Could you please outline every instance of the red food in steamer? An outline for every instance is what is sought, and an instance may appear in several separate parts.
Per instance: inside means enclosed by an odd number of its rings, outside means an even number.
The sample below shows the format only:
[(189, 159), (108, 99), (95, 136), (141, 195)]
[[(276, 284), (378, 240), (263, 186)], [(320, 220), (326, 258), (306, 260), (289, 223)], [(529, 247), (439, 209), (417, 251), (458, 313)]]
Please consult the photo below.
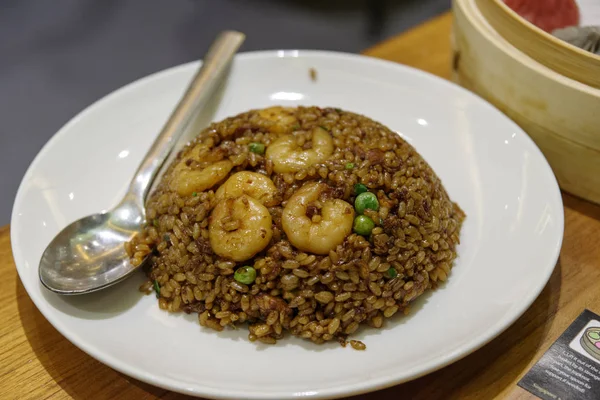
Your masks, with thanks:
[(504, 0), (505, 4), (526, 20), (547, 32), (551, 32), (556, 29), (577, 25), (579, 24), (579, 10), (575, 0)]

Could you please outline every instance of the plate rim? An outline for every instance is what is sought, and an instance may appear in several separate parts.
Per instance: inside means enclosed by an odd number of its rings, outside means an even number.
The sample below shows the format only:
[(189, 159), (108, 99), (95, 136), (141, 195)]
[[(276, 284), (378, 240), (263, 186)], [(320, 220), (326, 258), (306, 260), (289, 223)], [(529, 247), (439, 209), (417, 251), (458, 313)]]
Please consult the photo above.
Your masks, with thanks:
[(257, 59), (321, 57), (334, 58), (373, 65), (382, 66), (418, 76), (451, 88), (469, 97), (474, 98), (484, 106), (503, 116), (509, 124), (523, 136), (530, 149), (540, 157), (545, 174), (549, 174), (557, 208), (563, 211), (556, 214), (556, 230), (558, 235), (551, 258), (553, 265), (545, 270), (546, 274), (535, 289), (522, 299), (520, 308), (511, 317), (501, 320), (487, 328), (485, 333), (459, 348), (447, 354), (437, 362), (429, 361), (415, 372), (370, 378), (353, 384), (327, 388), (314, 393), (272, 392), (259, 390), (251, 393), (202, 385), (197, 386), (203, 390), (183, 386), (175, 379), (146, 373), (134, 365), (122, 362), (85, 343), (74, 340), (67, 327), (47, 308), (48, 304), (41, 298), (36, 299), (30, 295), (30, 285), (22, 276), (23, 267), (18, 267), (24, 263), (19, 250), (20, 244), (15, 227), (18, 223), (18, 206), (21, 202), (25, 183), (30, 180), (34, 170), (40, 161), (53, 146), (71, 127), (91, 113), (114, 98), (133, 90), (159, 77), (165, 77), (191, 67), (200, 65), (201, 60), (196, 60), (173, 66), (141, 77), (113, 90), (86, 106), (59, 128), (38, 152), (29, 165), (21, 180), (13, 204), (10, 223), (10, 236), (12, 253), (19, 278), (29, 297), (38, 310), (51, 325), (70, 342), (85, 353), (107, 366), (138, 380), (168, 390), (189, 395), (218, 399), (232, 399), (241, 397), (249, 399), (277, 399), (303, 397), (318, 398), (329, 398), (356, 395), (383, 389), (416, 379), (445, 367), (478, 350), (503, 333), (528, 310), (547, 284), (557, 265), (564, 237), (564, 206), (558, 182), (546, 158), (539, 148), (526, 132), (507, 116), (482, 97), (452, 82), (434, 74), (413, 67), (367, 55), (335, 51), (300, 49), (277, 49), (243, 52), (238, 53), (234, 58), (239, 61)]

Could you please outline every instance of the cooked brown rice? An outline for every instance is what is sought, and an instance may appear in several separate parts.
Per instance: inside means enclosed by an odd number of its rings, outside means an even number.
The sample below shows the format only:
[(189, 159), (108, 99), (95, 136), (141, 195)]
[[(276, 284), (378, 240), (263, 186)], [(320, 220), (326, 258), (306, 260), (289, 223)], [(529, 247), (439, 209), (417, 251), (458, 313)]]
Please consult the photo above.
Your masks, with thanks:
[[(220, 331), (230, 326), (248, 323), (250, 340), (273, 344), (287, 332), (317, 343), (334, 340), (344, 343), (363, 323), (379, 329), (386, 319), (398, 313), (407, 313), (410, 305), (418, 296), (447, 279), (454, 261), (464, 214), (449, 198), (440, 180), (414, 148), (386, 127), (363, 116), (333, 108), (304, 107), (276, 108), (250, 111), (211, 125), (181, 151), (147, 201), (147, 225), (141, 234), (126, 246), (133, 263), (139, 265), (148, 253), (152, 253), (147, 268), (149, 280), (139, 289), (149, 293), (156, 285), (159, 308), (173, 312), (197, 313), (200, 325)], [(354, 208), (355, 184), (364, 184), (377, 198), (380, 208), (363, 211), (375, 224), (368, 236), (350, 232), (326, 253), (301, 250), (290, 241), (283, 224), (284, 210), (293, 195), (313, 181), (326, 184), (319, 198), (307, 206), (308, 218), (317, 226), (326, 216), (319, 215), (325, 201), (339, 199)], [(266, 222), (271, 217), (270, 235), (247, 236), (239, 246), (259, 248), (261, 239), (267, 246), (250, 257), (240, 255), (241, 261), (214, 253), (223, 243), (211, 236), (211, 224), (220, 224), (222, 236), (240, 229), (245, 222), (232, 217), (221, 218), (216, 204), (234, 200), (217, 199), (217, 188), (238, 171), (253, 171), (271, 179), (277, 191), (264, 206)], [(298, 151), (316, 150), (316, 128), (326, 133), (333, 145), (332, 154), (321, 154), (314, 165), (295, 164), (293, 171), (277, 172), (277, 159), (269, 155), (269, 147), (281, 136), (291, 137)], [(209, 186), (200, 178), (182, 183), (183, 176), (190, 171), (204, 171), (220, 162), (227, 168), (214, 168)], [(253, 283), (246, 284), (234, 279), (235, 270), (251, 265), (257, 273)], [(266, 146), (266, 153), (250, 150), (257, 143)], [(333, 232), (318, 243), (325, 246), (335, 236)], [(351, 346), (363, 350), (364, 344), (353, 339)]]

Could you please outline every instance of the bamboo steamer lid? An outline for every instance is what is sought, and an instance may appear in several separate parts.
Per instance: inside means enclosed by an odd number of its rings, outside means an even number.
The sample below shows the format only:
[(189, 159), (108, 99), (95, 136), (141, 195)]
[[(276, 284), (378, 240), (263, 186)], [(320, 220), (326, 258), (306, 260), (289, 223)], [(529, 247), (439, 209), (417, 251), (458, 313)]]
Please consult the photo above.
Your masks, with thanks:
[(453, 63), (453, 79), (458, 83), (485, 98), (517, 123), (536, 143), (550, 163), (562, 189), (586, 199), (600, 204), (600, 90), (560, 74), (519, 50), (498, 33), (484, 17), (477, 7), (477, 0), (453, 0), (454, 21), (453, 30), (453, 45), (455, 53)]
[(600, 56), (581, 49), (555, 37), (525, 20), (510, 8), (501, 0), (474, 0), (477, 6), (483, 16), (496, 31), (515, 47), (535, 60), (564, 76), (596, 88), (600, 88)]

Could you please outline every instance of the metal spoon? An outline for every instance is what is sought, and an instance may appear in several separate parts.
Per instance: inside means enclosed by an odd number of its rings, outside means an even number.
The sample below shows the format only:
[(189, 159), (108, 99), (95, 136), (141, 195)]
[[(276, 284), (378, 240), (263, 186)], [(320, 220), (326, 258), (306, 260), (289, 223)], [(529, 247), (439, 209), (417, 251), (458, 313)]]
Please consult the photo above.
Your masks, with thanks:
[(127, 193), (121, 202), (109, 212), (87, 216), (72, 223), (62, 230), (50, 243), (43, 253), (39, 267), (39, 276), (43, 285), (53, 292), (70, 295), (94, 292), (112, 285), (124, 279), (138, 269), (131, 264), (123, 244), (140, 231), (145, 221), (145, 198), (162, 165), (170, 154), (178, 139), (200, 106), (208, 100), (222, 82), (232, 58), (245, 39), (245, 34), (232, 31), (227, 31), (220, 34), (212, 45), (205, 57), (202, 66), (192, 80), (185, 93), (138, 168), (131, 182)]

